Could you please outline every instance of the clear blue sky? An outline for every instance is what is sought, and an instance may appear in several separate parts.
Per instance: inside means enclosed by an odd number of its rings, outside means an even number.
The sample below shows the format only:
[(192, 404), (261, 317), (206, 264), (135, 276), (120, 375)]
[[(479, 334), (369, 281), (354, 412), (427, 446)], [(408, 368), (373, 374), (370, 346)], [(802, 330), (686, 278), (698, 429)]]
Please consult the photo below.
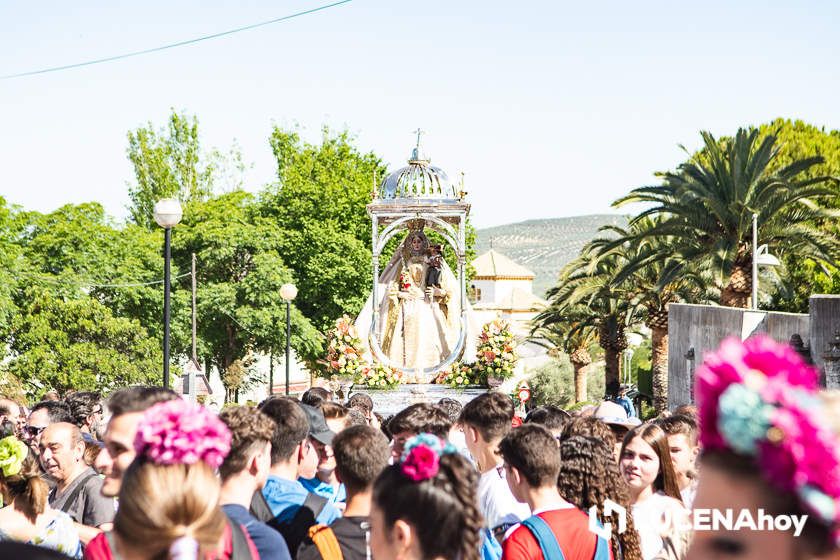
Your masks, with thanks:
[[(684, 159), (677, 144), (696, 149), (701, 128), (721, 135), (780, 116), (802, 119), (827, 128), (840, 128), (840, 37), (836, 32), (838, 8), (830, 2), (541, 2), (357, 0), (332, 9), (236, 35), (135, 58), (51, 74), (0, 81), (0, 195), (27, 208), (48, 211), (68, 202), (99, 201), (118, 219), (126, 217), (126, 184), (134, 177), (125, 155), (127, 131), (149, 121), (162, 126), (171, 107), (199, 116), (205, 147), (228, 148), (235, 137), (252, 166), (246, 186), (255, 191), (274, 178), (275, 168), (267, 141), (272, 125), (301, 126), (307, 139), (318, 140), (321, 125), (352, 130), (361, 149), (378, 152), (393, 168), (403, 165), (418, 126), (427, 131), (426, 153), (453, 176), (464, 170), (476, 225), (487, 226), (529, 219), (609, 212), (611, 202), (632, 187), (653, 182), (652, 172), (671, 168)], [(327, 3), (314, 1), (170, 2), (85, 1), (0, 2), (0, 76), (144, 49), (274, 18)]]

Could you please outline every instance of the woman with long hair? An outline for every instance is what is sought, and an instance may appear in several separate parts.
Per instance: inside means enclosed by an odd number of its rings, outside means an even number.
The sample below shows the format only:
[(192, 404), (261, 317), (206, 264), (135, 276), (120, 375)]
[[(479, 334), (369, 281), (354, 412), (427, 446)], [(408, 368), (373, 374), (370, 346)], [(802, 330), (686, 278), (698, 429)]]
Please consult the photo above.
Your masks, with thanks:
[(639, 537), (632, 519), (628, 517), (626, 530), (622, 531), (618, 523), (604, 515), (604, 503), (609, 499), (627, 509), (631, 507), (628, 488), (622, 481), (613, 458), (613, 446), (601, 440), (589, 437), (573, 436), (560, 442), (561, 467), (558, 479), (558, 491), (563, 498), (583, 511), (588, 512), (593, 505), (597, 508), (599, 520), (604, 524), (610, 522), (612, 533), (610, 542), (615, 560), (641, 560)]
[(628, 432), (622, 443), (619, 464), (620, 471), (628, 488), (634, 523), (639, 534), (643, 560), (649, 560), (655, 557), (665, 544), (663, 537), (680, 540), (680, 534), (685, 528), (687, 513), (682, 503), (665, 432), (655, 424), (650, 423), (640, 425)]
[[(693, 508), (714, 511), (734, 511), (739, 518), (761, 523), (762, 527), (745, 528), (715, 524), (696, 532), (688, 554), (688, 560), (723, 558), (790, 560), (839, 557), (840, 551), (840, 409), (837, 394), (819, 391), (819, 372), (804, 363), (795, 351), (764, 336), (744, 340), (729, 339), (698, 368), (696, 392), (699, 408), (701, 456), (699, 482)], [(772, 528), (765, 523), (768, 518), (773, 520)]]
[(37, 459), (29, 447), (13, 435), (0, 439), (0, 488), (5, 506), (0, 511), (0, 541), (18, 541), (53, 549), (75, 558), (80, 558), (82, 550), (78, 534), (70, 517), (64, 512), (52, 509), (48, 502), (49, 487), (42, 477), (42, 473)]
[[(85, 550), (85, 559), (108, 560), (118, 557), (125, 559), (165, 559), (228, 558), (231, 554), (231, 526), (220, 506), (221, 485), (215, 472), (229, 451), (231, 435), (224, 423), (212, 412), (183, 400), (175, 400), (157, 404), (146, 411), (138, 426), (134, 444), (137, 456), (124, 475), (119, 495), (119, 505), (112, 532), (95, 538)], [(254, 558), (258, 555), (249, 539), (248, 547)]]
[(480, 538), (483, 522), (477, 507), (477, 475), (475, 469), (453, 446), (430, 434), (421, 434), (406, 442), (400, 461), (384, 470), (374, 484), (371, 518), (371, 546), (374, 558), (410, 560), (430, 559), (463, 560), (478, 560), (481, 543)]

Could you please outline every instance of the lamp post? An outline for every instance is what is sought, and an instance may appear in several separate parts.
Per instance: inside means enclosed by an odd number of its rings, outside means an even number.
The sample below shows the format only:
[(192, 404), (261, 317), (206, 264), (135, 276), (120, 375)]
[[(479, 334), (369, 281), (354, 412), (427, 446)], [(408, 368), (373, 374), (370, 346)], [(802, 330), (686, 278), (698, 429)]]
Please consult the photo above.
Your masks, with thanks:
[(165, 263), (164, 278), (164, 309), (163, 313), (164, 325), (163, 350), (163, 384), (165, 388), (169, 388), (170, 357), (170, 291), (171, 229), (179, 223), (182, 217), (182, 209), (178, 199), (168, 198), (159, 201), (154, 205), (153, 215), (156, 223), (164, 228), (165, 236), (164, 265)]
[(290, 307), (291, 301), (296, 297), (298, 290), (294, 284), (288, 283), (281, 286), (280, 291), (281, 298), (286, 302), (286, 353), (285, 362), (285, 394), (290, 395), (290, 353), (291, 349), (290, 338), (291, 334)]
[(758, 269), (759, 265), (768, 266), (780, 266), (780, 261), (770, 253), (767, 244), (758, 247), (758, 215), (753, 212), (753, 229), (752, 252), (752, 298), (751, 307), (754, 311), (758, 309)]

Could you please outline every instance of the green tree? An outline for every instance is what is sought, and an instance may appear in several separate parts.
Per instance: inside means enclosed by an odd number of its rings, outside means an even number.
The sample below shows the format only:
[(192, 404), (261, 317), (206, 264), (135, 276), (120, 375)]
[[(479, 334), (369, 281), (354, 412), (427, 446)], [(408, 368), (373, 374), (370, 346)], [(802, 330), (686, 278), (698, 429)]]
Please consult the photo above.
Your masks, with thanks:
[[(278, 293), (282, 284), (295, 280), (293, 272), (286, 267), (278, 251), (281, 231), (275, 222), (258, 215), (254, 197), (242, 191), (235, 191), (190, 206), (182, 223), (173, 233), (173, 257), (182, 269), (188, 269), (193, 252), (197, 258), (199, 354), (210, 357), (210, 362), (218, 368), (230, 396), (241, 387), (244, 380), (242, 369), (256, 353), (281, 353), (285, 346), (285, 304)], [(295, 305), (292, 309), (292, 345), (301, 358), (312, 361), (320, 355), (322, 344), (319, 333)]]
[(162, 355), (158, 342), (148, 337), (145, 330), (137, 321), (114, 317), (108, 308), (90, 297), (66, 298), (35, 287), (27, 290), (26, 305), (15, 318), (10, 346), (12, 357), (3, 367), (27, 385), (27, 392), (36, 397), (49, 389), (64, 391), (69, 389), (110, 391), (115, 388), (136, 384), (156, 384), (160, 382)]
[[(550, 404), (565, 409), (573, 408), (575, 404), (586, 402), (586, 399), (580, 400), (576, 398), (577, 391), (574, 387), (574, 368), (566, 354), (561, 354), (531, 372), (528, 381), (531, 388), (533, 405), (538, 406)], [(593, 375), (587, 377), (586, 393), (593, 396), (596, 403), (605, 392), (604, 376)]]
[(775, 170), (780, 150), (775, 136), (741, 129), (731, 141), (718, 142), (709, 132), (703, 132), (704, 148), (700, 156), (683, 163), (676, 172), (661, 173), (662, 184), (634, 189), (630, 194), (616, 201), (617, 206), (632, 202), (653, 204), (632, 220), (630, 225), (649, 216), (661, 217), (660, 223), (639, 236), (669, 236), (673, 244), (660, 255), (663, 259), (676, 252), (684, 259), (712, 272), (721, 291), (720, 304), (746, 308), (751, 290), (751, 261), (752, 213), (758, 213), (759, 243), (767, 243), (775, 254), (794, 254), (801, 258), (813, 258), (821, 262), (836, 263), (839, 238), (832, 232), (824, 230), (814, 225), (820, 220), (839, 215), (837, 211), (822, 208), (815, 203), (817, 198), (838, 196), (837, 183), (833, 178), (821, 175), (808, 177), (806, 173), (825, 161), (820, 155), (796, 160), (790, 164)]
[(334, 134), (324, 127), (321, 144), (314, 145), (302, 142), (298, 134), (275, 127), (269, 140), (278, 166), (278, 182), (263, 193), (263, 213), (274, 218), (286, 230), (303, 231), (313, 223), (329, 224), (336, 231), (351, 235), (369, 247), (371, 239), (370, 221), (366, 212), (366, 204), (371, 201), (374, 185), (381, 181), (387, 171), (379, 158), (373, 152), (361, 153), (352, 143), (352, 139), (347, 131)]
[(281, 229), (279, 250), (284, 261), (292, 270), (298, 281), (299, 292), (295, 304), (320, 331), (325, 331), (343, 314), (355, 315), (361, 310), (370, 289), (371, 237), (370, 220), (366, 212), (366, 205), (371, 199), (374, 184), (384, 176), (385, 169), (374, 153), (362, 153), (354, 146), (348, 132), (333, 134), (325, 127), (321, 144), (317, 146), (302, 142), (298, 134), (274, 128), (270, 141), (278, 166), (278, 182), (262, 193), (261, 214)]
[(611, 235), (593, 240), (589, 246), (598, 254), (597, 258), (614, 256), (613, 261), (623, 263), (622, 268), (616, 271), (612, 281), (615, 286), (626, 286), (630, 305), (636, 307), (636, 313), (651, 331), (651, 356), (654, 406), (657, 412), (667, 411), (668, 377), (668, 305), (676, 302), (707, 303), (714, 297), (713, 279), (692, 268), (691, 264), (671, 252), (675, 242), (671, 237), (647, 235), (648, 231), (660, 226), (661, 218), (644, 217), (631, 223), (629, 227), (604, 226), (600, 231)]
[(592, 362), (592, 357), (589, 351), (590, 347), (597, 342), (597, 329), (589, 325), (583, 326), (590, 315), (590, 309), (582, 303), (569, 308), (561, 319), (556, 316), (554, 321), (547, 326), (536, 327), (531, 336), (532, 341), (542, 345), (547, 346), (553, 350), (552, 354), (557, 354), (562, 351), (567, 355), (573, 369), (574, 397), (574, 402), (582, 402), (587, 400), (587, 368)]
[(549, 307), (536, 316), (533, 323), (536, 329), (550, 329), (557, 325), (562, 329), (568, 329), (567, 336), (575, 335), (587, 329), (597, 329), (598, 341), (605, 354), (605, 385), (618, 382), (621, 353), (627, 348), (627, 331), (639, 323), (639, 307), (632, 304), (632, 287), (626, 282), (614, 283), (615, 274), (625, 266), (627, 261), (619, 251), (601, 255), (592, 247), (586, 247), (578, 258), (567, 264), (561, 272), (558, 284), (548, 292)]
[(172, 110), (166, 128), (157, 130), (151, 122), (128, 133), (127, 155), (134, 168), (136, 182), (129, 185), (130, 209), (131, 219), (137, 224), (151, 229), (156, 227), (153, 217), (153, 205), (162, 198), (173, 197), (186, 204), (191, 202), (204, 200), (212, 194), (215, 164), (204, 156), (200, 143), (198, 119)]

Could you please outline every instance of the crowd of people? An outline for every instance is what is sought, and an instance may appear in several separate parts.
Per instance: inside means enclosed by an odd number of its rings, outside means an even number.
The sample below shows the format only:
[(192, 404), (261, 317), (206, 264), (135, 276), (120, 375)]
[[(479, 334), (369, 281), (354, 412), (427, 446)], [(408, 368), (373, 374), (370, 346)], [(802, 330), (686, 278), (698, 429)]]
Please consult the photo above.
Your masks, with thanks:
[[(378, 414), (369, 395), (358, 393), (342, 404), (325, 388), (312, 388), (300, 398), (272, 396), (256, 406), (226, 406), (219, 415), (162, 387), (134, 387), (115, 391), (105, 400), (90, 391), (46, 399), (28, 409), (11, 399), (0, 399), (0, 558), (284, 560), (395, 559), (497, 560), (502, 559), (638, 560), (726, 558), (826, 558), (840, 555), (840, 446), (836, 397), (819, 389), (818, 374), (788, 348), (760, 336), (744, 342), (729, 340), (697, 370), (697, 406), (686, 405), (645, 423), (628, 412), (623, 403), (608, 401), (573, 414), (549, 405), (533, 409), (518, 423), (512, 398), (495, 390), (480, 395), (462, 406), (457, 400), (412, 404), (388, 419)], [(735, 510), (756, 515), (803, 517), (799, 528), (699, 526), (697, 513)]]

